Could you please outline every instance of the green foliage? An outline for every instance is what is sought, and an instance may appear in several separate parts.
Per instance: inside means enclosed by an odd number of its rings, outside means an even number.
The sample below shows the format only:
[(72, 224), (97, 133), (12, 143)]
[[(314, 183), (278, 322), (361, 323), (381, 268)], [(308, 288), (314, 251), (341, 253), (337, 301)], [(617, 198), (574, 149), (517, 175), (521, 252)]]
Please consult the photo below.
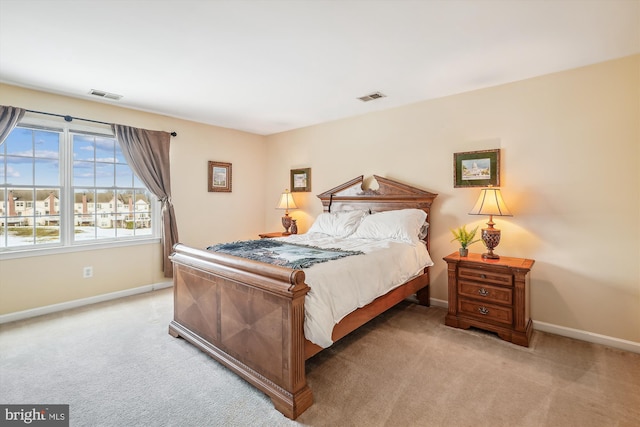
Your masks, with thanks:
[(458, 241), (463, 249), (465, 249), (470, 245), (476, 242), (480, 241), (480, 239), (474, 239), (478, 229), (478, 225), (472, 231), (467, 231), (466, 224), (454, 230), (453, 228), (451, 231), (454, 236), (451, 242)]

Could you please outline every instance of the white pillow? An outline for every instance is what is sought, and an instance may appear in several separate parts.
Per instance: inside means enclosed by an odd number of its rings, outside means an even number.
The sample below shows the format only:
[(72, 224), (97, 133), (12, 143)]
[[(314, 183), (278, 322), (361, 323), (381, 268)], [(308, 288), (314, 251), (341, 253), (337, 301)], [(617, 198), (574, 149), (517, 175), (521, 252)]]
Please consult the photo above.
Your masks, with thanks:
[(355, 238), (380, 239), (390, 239), (413, 243), (417, 242), (419, 239), (420, 232), (426, 221), (427, 215), (423, 210), (417, 209), (405, 209), (401, 210), (395, 210), (376, 213), (369, 215), (363, 219), (358, 228), (350, 237)]
[(319, 215), (308, 231), (308, 233), (318, 232), (337, 237), (345, 237), (351, 235), (357, 228), (364, 217), (368, 214), (366, 211), (358, 210), (351, 210), (347, 211), (342, 211), (331, 213), (326, 212)]

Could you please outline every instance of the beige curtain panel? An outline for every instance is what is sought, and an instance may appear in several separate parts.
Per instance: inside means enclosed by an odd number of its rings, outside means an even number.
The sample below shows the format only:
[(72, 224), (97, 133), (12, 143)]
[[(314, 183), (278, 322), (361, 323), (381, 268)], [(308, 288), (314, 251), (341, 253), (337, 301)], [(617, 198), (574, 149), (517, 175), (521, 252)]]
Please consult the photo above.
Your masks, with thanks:
[(178, 233), (174, 210), (171, 200), (170, 171), (170, 162), (169, 153), (171, 134), (166, 132), (146, 130), (114, 124), (112, 128), (117, 139), (120, 144), (123, 154), (132, 170), (146, 186), (160, 201), (162, 205), (162, 229), (163, 263), (164, 277), (173, 277), (173, 267), (169, 258), (174, 244), (178, 242)]

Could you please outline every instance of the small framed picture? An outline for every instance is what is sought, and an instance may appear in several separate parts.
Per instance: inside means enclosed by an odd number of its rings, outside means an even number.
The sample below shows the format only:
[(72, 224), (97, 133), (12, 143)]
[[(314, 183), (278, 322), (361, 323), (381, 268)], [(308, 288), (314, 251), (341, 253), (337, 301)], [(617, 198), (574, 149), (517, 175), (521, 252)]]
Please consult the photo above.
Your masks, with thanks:
[(223, 162), (209, 161), (208, 164), (208, 192), (232, 192), (232, 164)]
[(475, 187), (500, 186), (500, 149), (454, 153), (454, 188)]
[(311, 168), (306, 168), (304, 169), (295, 169), (291, 170), (291, 181), (290, 185), (291, 189), (291, 192), (311, 192)]

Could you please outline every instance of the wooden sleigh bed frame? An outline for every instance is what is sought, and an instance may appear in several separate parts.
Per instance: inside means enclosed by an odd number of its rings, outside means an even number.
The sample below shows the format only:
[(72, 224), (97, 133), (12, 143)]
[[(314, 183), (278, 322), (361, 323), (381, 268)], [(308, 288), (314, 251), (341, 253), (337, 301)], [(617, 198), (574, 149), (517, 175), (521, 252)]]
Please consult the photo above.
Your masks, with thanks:
[[(304, 303), (309, 287), (305, 282), (305, 273), (301, 270), (295, 270), (176, 244), (171, 259), (174, 265), (174, 317), (169, 326), (169, 334), (185, 339), (268, 395), (276, 408), (288, 418), (295, 419), (313, 403), (312, 393), (306, 381), (305, 361), (323, 349), (304, 338)], [(325, 212), (358, 209), (374, 212), (410, 208), (422, 209), (428, 214), (427, 221), (431, 222), (430, 206), (437, 195), (407, 185), (374, 175), (379, 187), (377, 190), (363, 190), (363, 175), (319, 195)], [(334, 342), (338, 340), (414, 293), (421, 304), (429, 306), (429, 270), (425, 268), (423, 273), (347, 316), (334, 327), (332, 338)], [(425, 241), (429, 250), (428, 232)]]

